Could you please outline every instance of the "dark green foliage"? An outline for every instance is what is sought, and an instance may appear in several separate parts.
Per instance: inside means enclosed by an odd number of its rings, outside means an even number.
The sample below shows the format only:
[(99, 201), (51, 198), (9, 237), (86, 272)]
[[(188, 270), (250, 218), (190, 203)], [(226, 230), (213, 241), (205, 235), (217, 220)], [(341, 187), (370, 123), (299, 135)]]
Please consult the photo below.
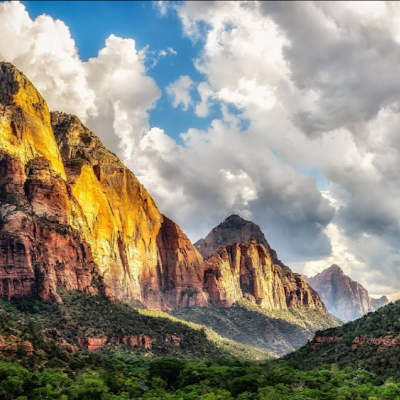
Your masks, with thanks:
[(358, 338), (380, 338), (395, 339), (400, 337), (400, 302), (396, 302), (383, 307), (373, 313), (368, 314), (357, 320), (336, 328), (327, 329), (316, 333), (316, 337), (335, 337), (342, 338), (341, 342), (331, 343), (322, 343), (316, 349), (312, 344), (308, 344), (301, 349), (288, 355), (286, 359), (293, 367), (304, 369), (312, 369), (318, 366), (336, 364), (342, 368), (348, 365), (352, 365), (356, 368), (363, 369), (376, 373), (382, 382), (389, 377), (400, 379), (400, 349), (399, 345), (391, 347), (387, 345), (368, 343), (360, 345), (355, 345), (354, 340)]
[[(157, 326), (152, 317), (138, 313), (139, 317), (127, 306), (116, 304), (109, 306), (101, 298), (89, 297), (75, 293), (68, 293), (63, 305), (35, 300), (18, 299), (11, 303), (2, 302), (0, 316), (0, 337), (3, 342), (14, 339), (29, 341), (35, 347), (32, 355), (17, 352), (14, 356), (0, 356), (0, 400), (35, 400), (42, 399), (65, 400), (125, 400), (129, 399), (204, 400), (400, 400), (399, 380), (388, 372), (379, 374), (349, 365), (339, 368), (339, 363), (310, 368), (304, 368), (312, 354), (304, 353), (307, 347), (282, 360), (272, 360), (256, 362), (222, 357), (211, 359), (180, 359), (172, 357), (146, 358), (132, 352), (108, 352), (101, 354), (91, 353), (83, 349), (77, 352), (68, 352), (59, 347), (42, 328), (51, 321), (58, 329), (71, 327), (71, 331), (79, 334), (98, 329), (101, 335), (113, 333), (112, 324), (120, 323), (117, 329), (133, 329), (130, 318), (137, 318), (138, 330)], [(337, 328), (341, 332), (351, 336), (353, 327), (358, 333), (364, 326), (357, 322), (349, 327)], [(167, 318), (166, 327), (175, 328), (175, 333), (186, 332), (187, 326), (180, 327), (177, 322)], [(111, 312), (111, 322), (107, 322), (107, 317), (99, 314)], [(391, 310), (384, 315), (396, 316), (395, 312)], [(87, 314), (86, 323), (83, 316), (90, 311), (94, 314)], [(57, 322), (60, 318), (70, 322)], [(99, 323), (94, 322), (94, 318), (100, 318)], [(324, 358), (322, 352), (319, 357)]]
[[(107, 338), (109, 342), (101, 351), (110, 354), (123, 351), (134, 352), (151, 356), (172, 356), (182, 358), (212, 358), (224, 356), (255, 359), (262, 359), (270, 356), (265, 352), (251, 347), (228, 341), (209, 331), (205, 331), (202, 327), (180, 320), (160, 311), (140, 310), (119, 302), (110, 302), (107, 298), (100, 296), (92, 296), (76, 291), (68, 291), (59, 286), (58, 291), (63, 300), (62, 305), (51, 301), (47, 302), (40, 299), (14, 298), (11, 303), (0, 299), (0, 307), (16, 320), (24, 320), (27, 325), (34, 322), (38, 324), (39, 330), (50, 329), (56, 329), (62, 333), (63, 337), (73, 343), (77, 343), (78, 338)], [(134, 348), (119, 344), (120, 339), (125, 336), (143, 336), (150, 337), (153, 342), (151, 350), (143, 348)], [(180, 339), (179, 347), (170, 341), (171, 335)]]

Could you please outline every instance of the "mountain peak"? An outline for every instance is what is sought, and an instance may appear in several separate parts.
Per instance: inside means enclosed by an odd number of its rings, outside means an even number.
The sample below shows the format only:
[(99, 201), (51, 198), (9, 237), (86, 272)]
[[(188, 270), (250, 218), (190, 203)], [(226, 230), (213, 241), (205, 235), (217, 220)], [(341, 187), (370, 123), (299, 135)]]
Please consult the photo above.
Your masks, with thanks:
[(269, 252), (275, 264), (279, 265), (286, 270), (290, 269), (279, 260), (275, 251), (269, 244), (264, 234), (259, 226), (253, 222), (244, 219), (236, 214), (232, 214), (216, 227), (212, 229), (210, 233), (203, 239), (198, 240), (194, 245), (203, 257), (205, 259), (213, 255), (220, 247), (230, 245), (236, 243), (245, 243), (253, 240), (264, 245)]
[(227, 223), (232, 223), (245, 224), (246, 222), (253, 223), (250, 221), (248, 221), (244, 219), (238, 215), (236, 214), (232, 214), (223, 221), (222, 224)]
[(197, 248), (204, 258), (208, 258), (216, 252), (219, 247), (229, 245), (235, 243), (242, 243), (247, 242), (253, 239), (262, 244), (269, 250), (271, 249), (260, 227), (256, 224), (250, 221), (244, 219), (238, 215), (232, 214), (216, 227), (212, 229), (210, 233), (204, 238), (195, 243), (195, 247)]
[(336, 271), (341, 273), (344, 274), (344, 272), (341, 267), (336, 264), (332, 264), (329, 268), (321, 272), (326, 272), (330, 271), (331, 272)]
[(338, 265), (334, 264), (313, 277), (308, 279), (309, 284), (319, 293), (329, 312), (338, 317), (347, 320), (353, 320), (358, 318), (367, 313), (387, 304), (387, 298), (376, 299), (372, 299), (365, 288), (357, 282), (352, 280)]

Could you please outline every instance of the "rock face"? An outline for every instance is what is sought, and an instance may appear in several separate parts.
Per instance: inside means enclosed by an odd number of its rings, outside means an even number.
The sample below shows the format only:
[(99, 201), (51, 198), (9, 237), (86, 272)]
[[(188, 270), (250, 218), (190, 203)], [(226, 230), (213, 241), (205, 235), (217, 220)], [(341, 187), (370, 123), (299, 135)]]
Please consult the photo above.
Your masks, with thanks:
[(0, 240), (0, 296), (8, 298), (15, 296), (39, 296), (45, 299), (53, 298), (60, 300), (56, 290), (57, 284), (95, 294), (100, 292), (127, 302), (136, 300), (151, 308), (171, 309), (180, 306), (204, 303), (201, 291), (202, 282), (201, 257), (180, 229), (171, 221), (163, 217), (147, 192), (132, 173), (123, 165), (117, 157), (106, 149), (95, 135), (82, 125), (78, 118), (61, 113), (50, 114), (46, 103), (26, 77), (10, 64), (0, 62)]
[(338, 317), (348, 321), (356, 319), (369, 312), (374, 311), (388, 302), (385, 296), (379, 299), (372, 299), (365, 288), (345, 274), (340, 267), (336, 265), (332, 266), (313, 277), (308, 279), (309, 284), (318, 292), (322, 300), (325, 304), (329, 312)]
[(144, 335), (138, 336), (124, 336), (118, 339), (114, 339), (114, 338), (110, 340), (106, 337), (102, 338), (91, 338), (87, 337), (83, 338), (78, 338), (77, 341), (82, 347), (84, 347), (90, 351), (94, 351), (99, 349), (103, 347), (108, 343), (120, 345), (123, 344), (130, 347), (141, 347), (147, 349), (151, 349), (153, 341), (152, 339)]
[(207, 297), (203, 290), (204, 269), (202, 257), (179, 227), (171, 220), (164, 216), (162, 225), (157, 238), (157, 246), (159, 250), (159, 254), (160, 288), (162, 295), (160, 300), (165, 308), (172, 309), (183, 307), (198, 306), (204, 306), (207, 302)]
[(0, 296), (8, 298), (15, 296), (39, 296), (43, 298), (60, 300), (55, 287), (60, 283), (69, 289), (76, 289), (93, 294), (105, 291), (102, 278), (93, 260), (90, 247), (78, 231), (69, 224), (75, 204), (65, 180), (65, 172), (50, 123), (50, 115), (45, 102), (25, 76), (9, 64), (0, 63), (0, 256)]
[(194, 245), (203, 257), (205, 259), (211, 256), (222, 246), (226, 246), (235, 243), (241, 243), (248, 242), (253, 239), (265, 246), (272, 258), (274, 263), (279, 265), (284, 269), (289, 269), (278, 258), (275, 250), (271, 248), (259, 226), (252, 222), (243, 219), (237, 215), (231, 215), (216, 227), (212, 229), (210, 233), (203, 239), (198, 240)]
[(243, 297), (252, 299), (263, 308), (268, 310), (306, 307), (319, 310), (323, 313), (327, 312), (318, 295), (307, 283), (301, 275), (295, 274), (275, 263), (273, 257), (264, 245), (254, 240), (244, 243), (236, 243), (220, 247), (216, 253), (205, 261), (204, 282), (204, 290), (208, 293), (210, 301), (214, 306), (229, 307)]
[(52, 125), (65, 167), (68, 184), (82, 211), (71, 222), (75, 228), (81, 232), (91, 246), (94, 259), (114, 297), (127, 302), (138, 300), (148, 308), (165, 309), (195, 305), (205, 305), (201, 289), (203, 276), (201, 266), (202, 258), (178, 226), (172, 221), (162, 215), (146, 190), (139, 182), (132, 172), (127, 169), (116, 156), (105, 148), (99, 139), (74, 116), (56, 112), (51, 115)]

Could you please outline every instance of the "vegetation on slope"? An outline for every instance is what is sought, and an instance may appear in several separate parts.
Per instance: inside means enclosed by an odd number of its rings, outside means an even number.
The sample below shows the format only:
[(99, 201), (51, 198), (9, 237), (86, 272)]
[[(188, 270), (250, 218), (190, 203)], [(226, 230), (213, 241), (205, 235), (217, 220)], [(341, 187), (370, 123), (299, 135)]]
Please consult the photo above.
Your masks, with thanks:
[(315, 331), (338, 325), (338, 320), (332, 317), (323, 315), (317, 311), (305, 307), (297, 309), (266, 311), (249, 301), (244, 299), (230, 308), (219, 308), (211, 306), (186, 308), (174, 310), (172, 314), (180, 319), (190, 321), (211, 328), (220, 335), (241, 343), (254, 346), (280, 356), (303, 346), (307, 341), (313, 337)]
[(349, 365), (353, 365), (357, 368), (361, 368), (375, 373), (383, 380), (389, 377), (400, 380), (400, 302), (395, 302), (381, 308), (377, 312), (370, 313), (357, 320), (348, 323), (342, 326), (325, 330), (316, 333), (316, 338), (301, 349), (287, 356), (286, 360), (294, 367), (309, 370), (316, 367), (336, 363), (340, 368)]
[[(113, 332), (112, 324), (120, 324), (120, 329), (131, 329), (131, 321), (123, 322), (128, 316), (124, 305), (112, 304), (110, 308), (102, 303), (102, 298), (86, 296), (72, 291), (65, 296), (63, 305), (31, 299), (18, 299), (11, 303), (1, 302), (0, 321), (0, 342), (23, 341), (32, 343), (34, 350), (30, 355), (22, 347), (13, 355), (0, 355), (0, 400), (37, 400), (41, 399), (60, 400), (119, 400), (136, 399), (151, 400), (155, 399), (174, 400), (378, 400), (400, 400), (399, 380), (395, 371), (388, 370), (376, 373), (341, 363), (331, 363), (329, 357), (318, 367), (303, 368), (310, 355), (302, 349), (282, 360), (248, 361), (223, 357), (211, 359), (191, 359), (164, 357), (147, 357), (145, 353), (114, 351), (109, 350), (102, 353), (90, 352), (82, 348), (74, 351), (53, 341), (44, 327), (51, 322), (58, 329), (67, 324), (75, 334), (101, 334)], [(342, 327), (318, 333), (322, 337), (328, 337), (331, 332), (366, 334), (378, 336), (399, 330), (400, 305), (396, 304), (368, 316), (364, 323), (360, 320)], [(194, 329), (177, 321), (172, 317), (164, 318), (164, 313), (142, 310), (133, 314), (139, 329), (154, 329), (155, 319), (164, 319), (162, 326), (176, 329)], [(60, 320), (59, 313), (63, 314), (66, 323)], [(74, 345), (73, 341), (67, 337), (67, 344)], [(320, 353), (320, 359), (326, 357)], [(85, 310), (79, 311), (85, 305)]]
[[(61, 332), (63, 337), (76, 344), (79, 338), (108, 338), (110, 343), (114, 339), (126, 336), (147, 336), (153, 341), (151, 349), (141, 348), (134, 348), (118, 344), (109, 343), (100, 350), (109, 353), (123, 351), (134, 352), (149, 356), (171, 356), (183, 358), (209, 358), (227, 356), (248, 359), (264, 359), (270, 357), (266, 352), (222, 338), (215, 333), (200, 326), (182, 321), (160, 311), (152, 311), (136, 309), (128, 305), (117, 302), (113, 303), (104, 297), (86, 295), (77, 291), (68, 291), (60, 287), (58, 290), (63, 300), (62, 304), (29, 298), (15, 298), (10, 304), (0, 299), (0, 308), (8, 312), (9, 317), (29, 325), (30, 321), (37, 323), (40, 330), (49, 329), (56, 329)], [(169, 339), (172, 335), (180, 340), (179, 346), (175, 345)]]

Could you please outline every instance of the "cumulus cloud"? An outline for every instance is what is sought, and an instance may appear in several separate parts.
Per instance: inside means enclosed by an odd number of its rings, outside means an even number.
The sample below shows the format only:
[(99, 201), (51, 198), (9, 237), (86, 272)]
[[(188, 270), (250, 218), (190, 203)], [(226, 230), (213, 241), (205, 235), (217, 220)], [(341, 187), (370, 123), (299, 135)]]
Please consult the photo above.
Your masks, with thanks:
[[(211, 228), (232, 213), (236, 213), (260, 223), (273, 244), (279, 244), (289, 258), (297, 257), (307, 258), (316, 254), (325, 255), (330, 253), (330, 245), (322, 229), (332, 218), (333, 210), (328, 201), (321, 196), (312, 178), (296, 171), (276, 156), (259, 136), (250, 134), (244, 135), (239, 126), (240, 118), (230, 115), (230, 120), (214, 120), (207, 131), (192, 129), (182, 135), (184, 146), (178, 145), (160, 129), (153, 129), (145, 135), (141, 142), (141, 155), (138, 161), (138, 171), (142, 171), (141, 180), (163, 207), (163, 212), (173, 216), (176, 221), (183, 226), (192, 239), (196, 239), (207, 234)], [(305, 234), (309, 240), (303, 241)]]
[(189, 76), (185, 75), (180, 77), (174, 82), (167, 86), (166, 90), (168, 94), (171, 98), (173, 107), (177, 108), (180, 104), (182, 106), (183, 110), (187, 111), (189, 106), (193, 103), (192, 98), (190, 92), (193, 88), (195, 84), (193, 80)]
[[(400, 207), (398, 203), (400, 184), (398, 174), (400, 158), (399, 119), (399, 102), (400, 80), (397, 72), (400, 54), (398, 22), (400, 17), (400, 5), (390, 2), (369, 2), (366, 8), (356, 2), (331, 3), (327, 2), (238, 2), (234, 4), (222, 2), (187, 2), (177, 8), (185, 34), (194, 41), (204, 39), (203, 50), (196, 61), (196, 67), (204, 74), (207, 93), (201, 105), (207, 112), (207, 98), (234, 105), (242, 111), (242, 118), (248, 118), (249, 127), (245, 134), (262, 137), (277, 156), (292, 166), (317, 169), (324, 178), (331, 197), (331, 205), (338, 205), (330, 224), (322, 224), (332, 246), (332, 254), (316, 250), (330, 247), (312, 239), (325, 236), (309, 236), (310, 227), (315, 227), (312, 217), (307, 217), (304, 229), (298, 228), (293, 217), (285, 239), (278, 240), (276, 247), (287, 257), (295, 261), (305, 255), (315, 255), (314, 264), (296, 263), (298, 270), (313, 268), (323, 269), (335, 260), (376, 293), (389, 293), (400, 285), (397, 244), (399, 239)], [(267, 232), (270, 223), (276, 228), (269, 237), (273, 245), (281, 223), (265, 212), (256, 219)], [(252, 215), (257, 215), (256, 204), (263, 208), (271, 202), (259, 195), (251, 206)], [(288, 218), (287, 214), (275, 204), (272, 208)], [(301, 235), (300, 246), (296, 244), (296, 232)], [(315, 248), (307, 253), (307, 243)]]
[(0, 6), (0, 19), (2, 23), (0, 29), (0, 59), (13, 63), (28, 76), (46, 100), (51, 110), (59, 110), (77, 115), (94, 130), (108, 147), (128, 162), (134, 151), (135, 146), (143, 133), (148, 130), (148, 111), (160, 95), (160, 91), (152, 78), (146, 75), (144, 63), (145, 53), (137, 50), (134, 39), (122, 39), (112, 35), (106, 40), (105, 47), (99, 51), (98, 56), (86, 62), (80, 61), (75, 43), (65, 23), (44, 14), (32, 21), (23, 4), (16, 2), (2, 2)]

